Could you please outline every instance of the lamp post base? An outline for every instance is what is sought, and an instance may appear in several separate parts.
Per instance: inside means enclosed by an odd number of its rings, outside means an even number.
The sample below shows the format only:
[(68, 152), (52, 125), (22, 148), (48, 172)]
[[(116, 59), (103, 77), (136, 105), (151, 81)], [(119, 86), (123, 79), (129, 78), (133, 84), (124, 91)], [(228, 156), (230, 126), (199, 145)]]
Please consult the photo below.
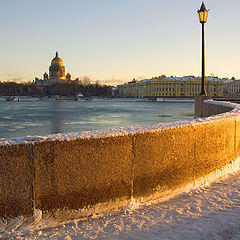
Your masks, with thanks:
[(195, 96), (195, 107), (194, 116), (195, 118), (200, 117), (205, 117), (204, 112), (203, 106), (204, 108), (203, 102), (204, 100), (211, 99), (211, 97), (210, 96), (202, 95), (197, 95), (199, 96)]
[(198, 95), (203, 96), (207, 96), (207, 94), (205, 90), (203, 91)]

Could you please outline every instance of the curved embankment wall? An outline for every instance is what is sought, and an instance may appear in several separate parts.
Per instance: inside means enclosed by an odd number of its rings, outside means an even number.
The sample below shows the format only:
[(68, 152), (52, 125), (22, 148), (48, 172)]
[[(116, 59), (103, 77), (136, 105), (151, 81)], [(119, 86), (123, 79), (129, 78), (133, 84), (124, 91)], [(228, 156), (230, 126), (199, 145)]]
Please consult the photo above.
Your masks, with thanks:
[[(143, 128), (127, 128), (117, 130), (54, 135), (45, 137), (30, 137), (0, 140), (0, 215), (4, 217), (11, 217), (21, 214), (33, 214), (34, 209), (48, 210), (59, 209), (83, 209), (88, 210), (100, 204), (112, 206), (112, 210), (117, 206), (113, 203), (118, 201), (118, 207), (124, 207), (133, 197), (138, 199), (150, 196), (161, 197), (168, 195), (181, 188), (195, 181), (199, 178), (217, 169), (221, 168), (240, 155), (240, 132), (239, 128), (240, 120), (240, 109), (237, 104), (223, 103), (202, 100), (201, 104), (207, 109), (218, 109), (222, 107), (230, 112), (211, 117), (165, 124), (159, 124)], [(88, 215), (89, 210), (82, 214)]]

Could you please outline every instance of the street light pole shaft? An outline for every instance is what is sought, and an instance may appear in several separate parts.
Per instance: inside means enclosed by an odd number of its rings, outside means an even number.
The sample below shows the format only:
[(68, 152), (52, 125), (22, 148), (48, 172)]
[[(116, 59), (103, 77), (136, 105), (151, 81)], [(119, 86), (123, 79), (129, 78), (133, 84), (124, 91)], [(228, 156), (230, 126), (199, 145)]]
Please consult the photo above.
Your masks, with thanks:
[(204, 21), (202, 24), (202, 78), (201, 87), (201, 91), (200, 95), (208, 95), (206, 94), (205, 85), (205, 40), (204, 42), (205, 37), (204, 34), (205, 36), (204, 31)]

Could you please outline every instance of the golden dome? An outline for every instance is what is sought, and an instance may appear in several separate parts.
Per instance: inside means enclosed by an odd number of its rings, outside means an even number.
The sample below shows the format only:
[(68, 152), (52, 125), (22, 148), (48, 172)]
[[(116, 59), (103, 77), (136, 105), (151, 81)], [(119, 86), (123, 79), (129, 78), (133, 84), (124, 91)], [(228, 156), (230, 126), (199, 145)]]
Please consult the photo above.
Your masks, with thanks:
[(52, 59), (51, 64), (52, 67), (54, 65), (63, 66), (63, 62), (61, 58), (58, 57), (58, 52), (56, 52), (56, 57)]

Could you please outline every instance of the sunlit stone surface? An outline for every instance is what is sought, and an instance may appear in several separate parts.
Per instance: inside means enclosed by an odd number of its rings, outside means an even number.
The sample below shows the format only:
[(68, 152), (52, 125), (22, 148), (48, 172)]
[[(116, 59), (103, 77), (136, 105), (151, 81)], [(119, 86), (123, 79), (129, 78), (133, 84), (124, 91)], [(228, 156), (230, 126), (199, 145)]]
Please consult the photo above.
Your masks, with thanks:
[[(126, 209), (120, 212), (113, 212), (99, 216), (93, 216), (81, 220), (63, 221), (60, 217), (57, 221), (52, 214), (43, 218), (38, 211), (35, 215), (35, 220), (32, 219), (28, 220), (20, 217), (11, 221), (7, 224), (1, 223), (0, 227), (2, 239), (99, 239), (97, 240), (130, 239), (142, 240), (149, 239), (185, 239), (240, 239), (240, 171), (235, 174), (224, 179), (220, 179), (208, 186), (201, 187), (195, 190), (190, 191), (164, 202), (156, 202), (139, 206), (134, 203)], [(66, 215), (63, 217), (70, 217)]]

